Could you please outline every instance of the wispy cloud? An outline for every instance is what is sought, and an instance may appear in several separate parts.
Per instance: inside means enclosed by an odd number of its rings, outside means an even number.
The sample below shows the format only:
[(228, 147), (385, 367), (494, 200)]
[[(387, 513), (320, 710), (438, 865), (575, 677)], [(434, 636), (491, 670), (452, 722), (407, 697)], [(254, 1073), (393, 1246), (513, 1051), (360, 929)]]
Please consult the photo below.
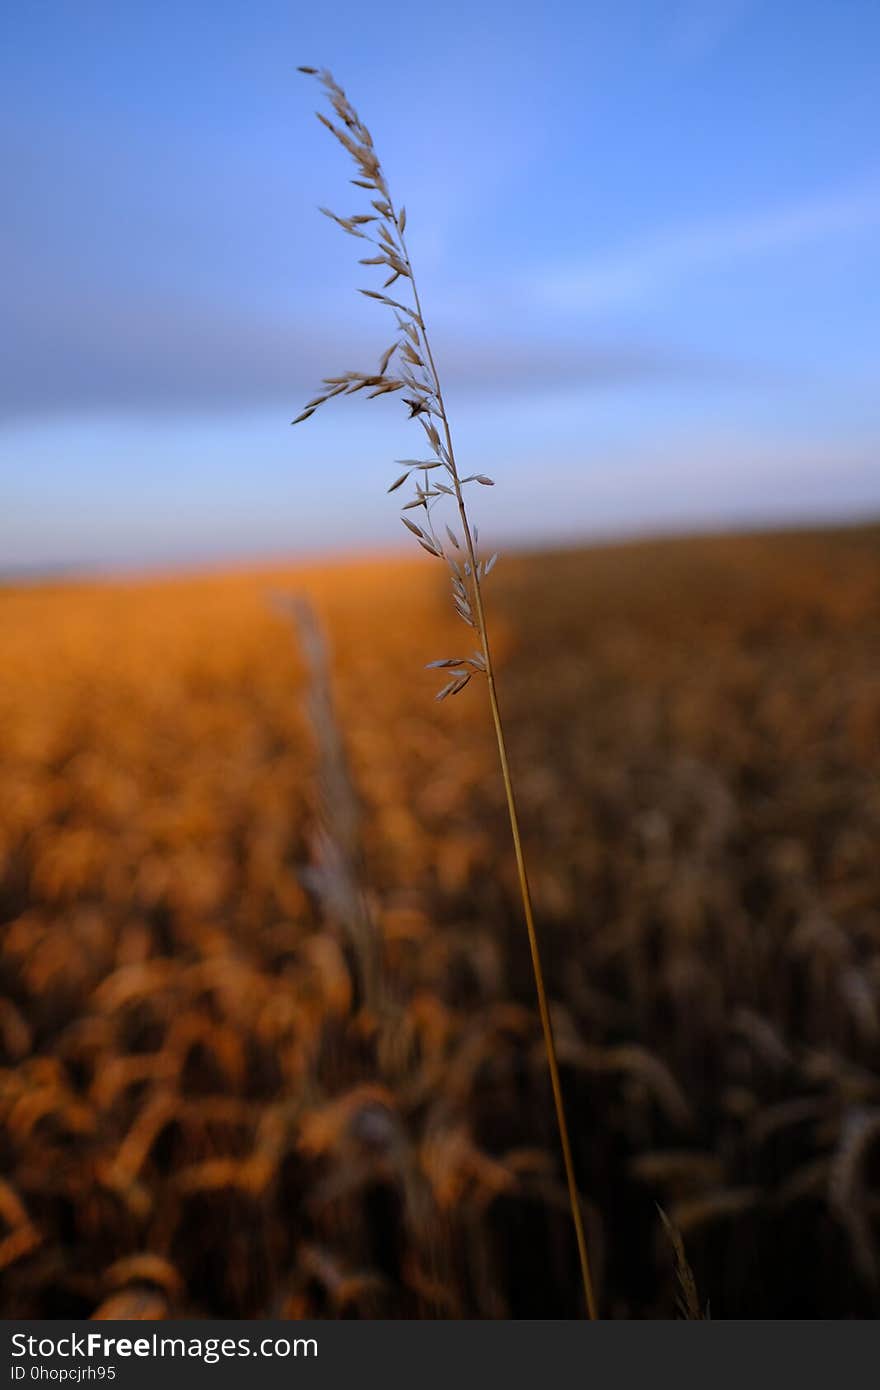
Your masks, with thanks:
[(667, 49), (672, 59), (683, 64), (696, 64), (706, 61), (719, 51), (753, 5), (753, 0), (678, 0), (677, 4), (670, 7)]
[(555, 305), (591, 309), (652, 299), (694, 277), (752, 257), (771, 254), (856, 233), (880, 228), (880, 188), (874, 187), (801, 201), (744, 217), (669, 230), (617, 253), (555, 270), (537, 282), (541, 298)]
[[(113, 412), (148, 414), (237, 411), (267, 404), (292, 411), (327, 372), (372, 364), (385, 344), (380, 323), (372, 334), (350, 324), (288, 320), (256, 309), (234, 312), (217, 303), (136, 297), (116, 300), (88, 293), (81, 300), (70, 294), (65, 298), (45, 297), (41, 303), (31, 300), (16, 317), (15, 330), (0, 348), (0, 422), (62, 414)], [(540, 390), (562, 386), (599, 387), (665, 380), (742, 379), (738, 364), (696, 353), (684, 353), (660, 344), (601, 340), (540, 330), (508, 335), (477, 329), (464, 334), (449, 326), (435, 335), (445, 381), (459, 391)]]

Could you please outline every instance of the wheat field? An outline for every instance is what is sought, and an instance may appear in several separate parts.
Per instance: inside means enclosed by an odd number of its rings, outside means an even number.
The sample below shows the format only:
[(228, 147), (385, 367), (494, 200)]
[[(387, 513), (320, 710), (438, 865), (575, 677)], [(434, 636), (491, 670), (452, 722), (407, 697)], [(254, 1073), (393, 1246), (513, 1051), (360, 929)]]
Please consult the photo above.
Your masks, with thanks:
[[(578, 1317), (578, 1268), (488, 711), (474, 690), (438, 706), (429, 660), (460, 645), (462, 628), (434, 566), (415, 557), (172, 577), (4, 587), (0, 592), (0, 1114), (0, 1313), (5, 1316)], [(604, 1317), (676, 1317), (680, 1272), (661, 1208), (686, 1249), (701, 1306), (713, 1317), (864, 1317), (880, 1310), (880, 529), (705, 538), (504, 557), (494, 574), (490, 617), (587, 1230)], [(285, 601), (305, 594), (330, 642), (333, 698), (303, 657), (303, 637)], [(364, 984), (369, 950), (381, 985)]]

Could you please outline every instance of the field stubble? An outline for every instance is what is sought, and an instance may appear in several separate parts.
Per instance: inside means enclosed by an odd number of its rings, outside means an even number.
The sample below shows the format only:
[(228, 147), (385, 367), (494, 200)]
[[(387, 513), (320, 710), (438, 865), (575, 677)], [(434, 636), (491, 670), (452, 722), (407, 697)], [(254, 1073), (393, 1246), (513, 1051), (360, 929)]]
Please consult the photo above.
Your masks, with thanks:
[[(487, 713), (470, 691), (439, 707), (423, 663), (467, 640), (431, 564), (398, 560), (152, 581), (8, 589), (0, 593), (0, 1049), (0, 1310), (6, 1316), (578, 1316), (577, 1268)], [(681, 1232), (701, 1296), (715, 1317), (875, 1315), (880, 1308), (880, 532), (863, 530), (655, 543), (511, 558), (499, 566), (493, 600), (502, 695), (528, 845), (576, 1159), (606, 1316), (674, 1316), (674, 1252), (656, 1204)], [(306, 679), (295, 630), (271, 595), (308, 593), (332, 641), (334, 702), (363, 813), (355, 827), (360, 891), (382, 951), (382, 998), (365, 1001), (342, 901), (319, 889), (334, 817), (320, 830), (316, 740), (301, 697)]]

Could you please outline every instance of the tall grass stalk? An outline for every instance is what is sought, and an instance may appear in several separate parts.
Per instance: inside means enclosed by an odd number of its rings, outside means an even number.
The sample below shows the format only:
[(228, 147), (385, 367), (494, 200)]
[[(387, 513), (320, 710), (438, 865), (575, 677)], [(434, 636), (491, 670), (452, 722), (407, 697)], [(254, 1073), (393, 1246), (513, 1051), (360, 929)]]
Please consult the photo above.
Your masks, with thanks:
[[(484, 474), (460, 475), (445, 403), (405, 237), (406, 211), (395, 207), (370, 134), (330, 72), (302, 66), (299, 70), (320, 80), (339, 123), (318, 112), (318, 118), (352, 156), (360, 175), (350, 182), (371, 194), (370, 212), (342, 216), (320, 209), (349, 235), (373, 245), (376, 253), (362, 258), (360, 263), (390, 271), (380, 290), (365, 289), (360, 292), (393, 310), (398, 334), (382, 356), (377, 373), (348, 372), (324, 379), (322, 389), (305, 407), (293, 424), (306, 420), (331, 397), (367, 390), (370, 399), (402, 391), (411, 418), (417, 419), (425, 434), (427, 457), (397, 461), (403, 470), (389, 488), (390, 493), (414, 479), (414, 496), (404, 505), (402, 520), (423, 549), (449, 566), (455, 609), (478, 639), (478, 648), (468, 657), (444, 658), (429, 665), (446, 670), (448, 679), (438, 694), (438, 700), (459, 693), (476, 675), (485, 677), (508, 810), (521, 895), (588, 1316), (598, 1316), (545, 983), (484, 606), (483, 585), (498, 556), (484, 560), (479, 553), (477, 528), (471, 525), (464, 492), (468, 484), (494, 485)], [(446, 524), (441, 538), (433, 517), (437, 502), (450, 502), (458, 518), (459, 533)], [(398, 280), (409, 281), (411, 305), (391, 298), (384, 291)]]

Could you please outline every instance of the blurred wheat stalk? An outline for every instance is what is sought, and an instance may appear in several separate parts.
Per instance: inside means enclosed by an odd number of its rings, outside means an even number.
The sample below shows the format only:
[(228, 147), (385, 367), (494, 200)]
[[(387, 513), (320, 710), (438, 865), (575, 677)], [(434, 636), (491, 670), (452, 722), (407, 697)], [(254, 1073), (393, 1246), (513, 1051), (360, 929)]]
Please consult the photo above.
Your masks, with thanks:
[[(324, 379), (322, 391), (308, 402), (293, 424), (303, 422), (331, 397), (367, 390), (371, 399), (403, 390), (410, 417), (417, 420), (425, 433), (427, 457), (399, 460), (402, 471), (388, 489), (391, 493), (415, 478), (413, 498), (404, 505), (402, 521), (425, 551), (448, 564), (456, 610), (478, 638), (479, 646), (470, 656), (440, 659), (430, 665), (446, 670), (449, 676), (437, 699), (460, 693), (475, 675), (486, 679), (510, 821), (524, 913), (588, 1315), (595, 1319), (597, 1307), (575, 1174), (552, 1027), (511, 774), (499, 705), (481, 586), (496, 562), (495, 554), (487, 561), (480, 557), (477, 531), (469, 519), (464, 490), (468, 484), (493, 485), (484, 474), (460, 475), (456, 462), (450, 426), (405, 238), (406, 212), (395, 208), (369, 132), (330, 73), (303, 66), (298, 71), (317, 77), (325, 89), (340, 125), (318, 112), (318, 118), (353, 157), (360, 176), (350, 182), (371, 194), (371, 212), (345, 217), (320, 209), (347, 233), (372, 245), (376, 251), (359, 262), (389, 271), (380, 291), (365, 289), (360, 292), (392, 309), (399, 333), (383, 354), (376, 374), (349, 372)], [(446, 499), (457, 509), (460, 533), (445, 525), (442, 539), (431, 516), (436, 504)], [(407, 306), (383, 292), (399, 279), (409, 281), (414, 303)]]

